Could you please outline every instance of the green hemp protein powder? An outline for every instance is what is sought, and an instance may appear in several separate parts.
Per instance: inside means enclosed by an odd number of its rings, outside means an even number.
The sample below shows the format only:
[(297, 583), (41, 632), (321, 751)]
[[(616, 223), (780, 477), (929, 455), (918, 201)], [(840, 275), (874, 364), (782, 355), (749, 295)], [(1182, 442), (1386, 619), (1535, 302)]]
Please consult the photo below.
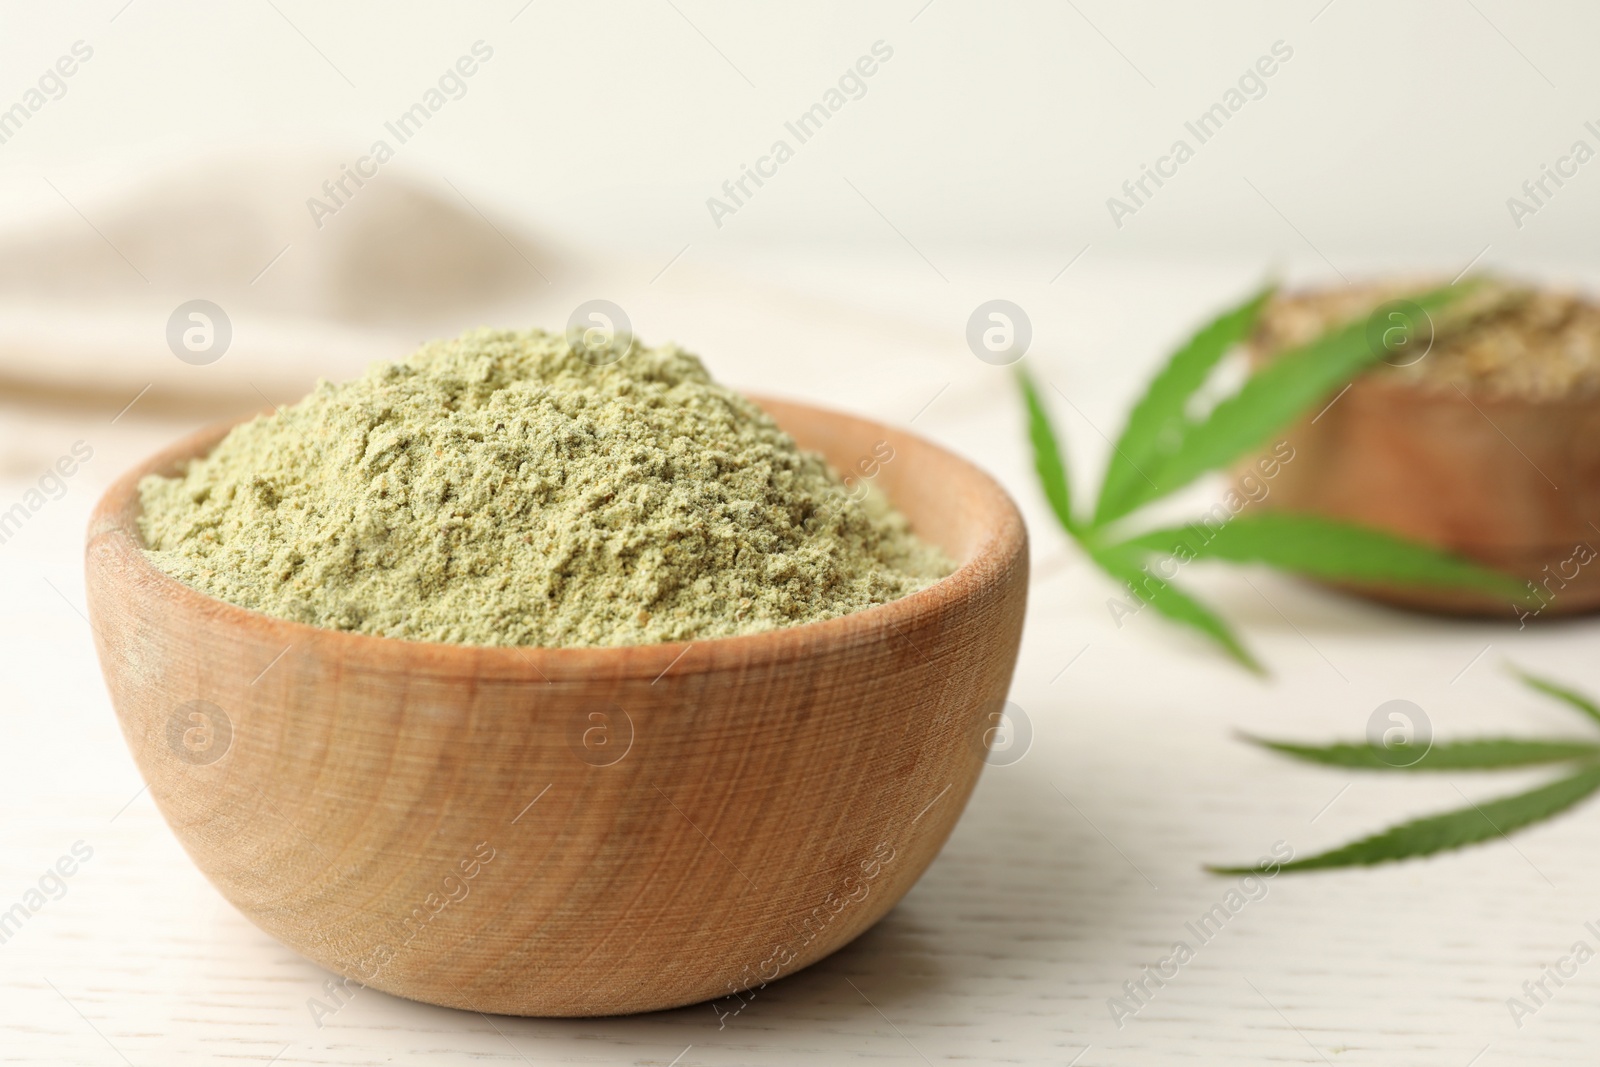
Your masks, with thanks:
[(633, 350), (609, 366), (586, 363), (559, 334), (482, 330), (428, 345), (402, 362), (376, 365), (357, 381), (320, 385), (300, 403), (240, 425), (177, 478), (149, 477), (140, 484), (142, 535), (154, 565), (182, 582), (236, 605), (310, 625), (407, 639), (481, 645), (614, 646), (745, 634), (835, 617), (908, 595), (953, 571), (953, 562), (911, 533), (905, 520), (874, 492), (858, 502), (818, 454), (804, 451), (755, 405), (712, 380), (697, 357), (671, 346)]

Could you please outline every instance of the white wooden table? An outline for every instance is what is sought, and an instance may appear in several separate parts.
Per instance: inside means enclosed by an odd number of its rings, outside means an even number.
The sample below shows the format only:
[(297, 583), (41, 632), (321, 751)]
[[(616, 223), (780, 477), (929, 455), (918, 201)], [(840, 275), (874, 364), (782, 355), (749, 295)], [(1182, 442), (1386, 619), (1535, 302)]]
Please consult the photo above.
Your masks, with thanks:
[[(77, 439), (90, 442), (95, 456), (0, 551), (0, 676), (4, 681), (4, 744), (0, 744), (0, 910), (21, 902), (28, 916), (0, 945), (0, 1059), (30, 1064), (431, 1063), (833, 1064), (838, 1062), (1112, 1064), (1267, 1062), (1432, 1065), (1595, 1062), (1600, 1029), (1600, 961), (1586, 964), (1519, 1028), (1506, 1003), (1580, 940), (1600, 947), (1599, 804), (1505, 841), (1425, 862), (1266, 881), (1203, 942), (1189, 928), (1241, 883), (1202, 872), (1202, 862), (1253, 860), (1281, 841), (1303, 856), (1405, 817), (1511, 791), (1539, 775), (1360, 776), (1291, 765), (1235, 741), (1235, 729), (1320, 740), (1358, 736), (1378, 703), (1403, 697), (1425, 708), (1439, 736), (1584, 732), (1578, 717), (1514, 684), (1500, 667), (1505, 658), (1600, 693), (1596, 621), (1534, 626), (1446, 622), (1380, 610), (1264, 572), (1196, 569), (1189, 583), (1235, 621), (1275, 674), (1259, 681), (1148, 613), (1115, 627), (1104, 603), (1115, 592), (1052, 529), (1031, 484), (1009, 377), (967, 354), (960, 333), (969, 309), (997, 292), (1023, 304), (1035, 320), (1034, 369), (1071, 396), (1077, 412), (1055, 404), (1081, 472), (1097, 468), (1104, 446), (1089, 423), (1110, 431), (1162, 345), (1249, 282), (1249, 270), (1178, 271), (1104, 264), (1046, 285), (1059, 263), (969, 264), (936, 292), (904, 281), (901, 260), (810, 276), (811, 299), (761, 299), (684, 267), (649, 288), (650, 269), (614, 279), (642, 334), (683, 340), (729, 382), (862, 410), (915, 428), (971, 455), (1005, 480), (1029, 514), (1037, 577), (1013, 697), (1032, 722), (1033, 746), (1018, 763), (988, 769), (956, 833), (924, 879), (882, 923), (832, 958), (769, 988), (724, 1025), (708, 1005), (634, 1018), (577, 1021), (495, 1018), (409, 1003), (366, 989), (319, 1028), (308, 1005), (331, 976), (249, 925), (196, 873), (144, 792), (107, 703), (82, 615), (81, 534), (91, 502), (114, 474), (191, 423), (94, 406), (67, 412), (15, 401), (0, 409), (0, 511)], [(1183, 940), (1194, 953), (1133, 1015), (1117, 1020), (1107, 1005)]]

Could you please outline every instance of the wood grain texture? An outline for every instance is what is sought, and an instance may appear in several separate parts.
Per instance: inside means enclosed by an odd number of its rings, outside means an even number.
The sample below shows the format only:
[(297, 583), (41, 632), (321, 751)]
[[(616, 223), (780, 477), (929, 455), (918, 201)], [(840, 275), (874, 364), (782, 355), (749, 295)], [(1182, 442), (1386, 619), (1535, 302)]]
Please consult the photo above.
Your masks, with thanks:
[(907, 433), (800, 405), (761, 401), (789, 432), (845, 470), (886, 440), (895, 452), (875, 479), (919, 531), (962, 563), (954, 575), (906, 599), (826, 622), (732, 639), (614, 649), (493, 649), (419, 643), (329, 631), (270, 618), (214, 600), (161, 574), (142, 556), (135, 527), (138, 478), (206, 451), (226, 428), (197, 433), (118, 480), (91, 519), (85, 587), (98, 653), (125, 736), (160, 810), (197, 866), (241, 912), (281, 941), (337, 973), (406, 998), (487, 1012), (560, 1016), (642, 1012), (720, 997), (808, 966), (867, 930), (910, 888), (950, 834), (982, 769), (985, 731), (1007, 695), (1019, 643), (1027, 580), (1026, 534), (1014, 504), (991, 479), (960, 459)]
[[(1392, 381), (1381, 369), (1357, 379), (1331, 406), (1296, 423), (1283, 435), (1297, 452), (1272, 483), (1265, 505), (1369, 525), (1453, 551), (1534, 584), (1546, 602), (1539, 614), (1571, 614), (1600, 608), (1600, 566), (1576, 562), (1600, 549), (1600, 398), (1542, 401), (1465, 394), (1455, 390), (1424, 389)], [(1471, 592), (1371, 584), (1340, 587), (1399, 606), (1453, 614), (1512, 617), (1518, 610), (1507, 601)]]

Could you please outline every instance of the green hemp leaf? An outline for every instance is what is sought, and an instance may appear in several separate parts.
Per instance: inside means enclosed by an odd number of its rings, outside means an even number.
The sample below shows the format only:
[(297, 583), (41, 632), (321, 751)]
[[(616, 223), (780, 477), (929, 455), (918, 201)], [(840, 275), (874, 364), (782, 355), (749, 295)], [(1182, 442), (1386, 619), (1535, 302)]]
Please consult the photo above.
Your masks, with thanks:
[[(1193, 413), (1195, 399), (1222, 359), (1248, 337), (1274, 290), (1268, 286), (1206, 324), (1173, 354), (1132, 409), (1110, 457), (1093, 510), (1086, 516), (1076, 512), (1064, 453), (1041, 391), (1022, 367), (1016, 372), (1027, 412), (1027, 429), (1042, 490), (1063, 530), (1140, 603), (1207, 636), (1236, 661), (1259, 674), (1264, 669), (1222, 619), (1150, 568), (1151, 560), (1210, 559), (1263, 564), (1327, 581), (1368, 581), (1477, 590), (1520, 602), (1527, 596), (1521, 582), (1453, 554), (1371, 528), (1313, 516), (1282, 513), (1231, 514), (1221, 522), (1200, 521), (1173, 528), (1129, 532), (1125, 527), (1138, 510), (1264, 447), (1274, 433), (1323, 402), (1386, 353), (1368, 341), (1364, 320), (1336, 327), (1307, 344), (1285, 352), (1247, 378), (1238, 390), (1201, 414)], [(1476, 283), (1463, 283), (1416, 295), (1411, 301), (1426, 312), (1443, 309), (1468, 294)]]
[[(1432, 745), (1419, 758), (1396, 758), (1400, 744), (1343, 743), (1315, 746), (1245, 736), (1249, 742), (1294, 759), (1329, 766), (1364, 770), (1424, 773), (1444, 771), (1514, 769), (1544, 765), (1562, 765), (1568, 774), (1529, 791), (1406, 822), (1332, 850), (1281, 865), (1280, 870), (1288, 872), (1372, 865), (1434, 854), (1499, 837), (1562, 813), (1600, 790), (1600, 740), (1491, 738)], [(1578, 709), (1592, 726), (1600, 726), (1600, 708), (1592, 700), (1549, 681), (1518, 671), (1513, 671), (1526, 685)], [(1254, 866), (1209, 866), (1211, 872), (1230, 875), (1254, 872)]]

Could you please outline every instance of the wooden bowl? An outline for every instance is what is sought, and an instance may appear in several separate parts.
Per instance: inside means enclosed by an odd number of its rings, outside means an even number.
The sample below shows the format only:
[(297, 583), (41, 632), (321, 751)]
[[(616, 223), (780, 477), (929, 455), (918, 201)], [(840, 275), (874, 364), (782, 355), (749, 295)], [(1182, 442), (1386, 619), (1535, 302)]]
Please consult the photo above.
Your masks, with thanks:
[(755, 635), (673, 644), (597, 649), (494, 648), (424, 643), (332, 631), (279, 620), (213, 599), (157, 571), (140, 551), (137, 481), (207, 452), (228, 427), (200, 431), (120, 478), (93, 514), (86, 553), (88, 602), (100, 660), (126, 739), (162, 813), (198, 867), (241, 912), (277, 939), (347, 979), (312, 1010), (335, 1012), (358, 982), (417, 1001), (494, 1013), (576, 1017), (663, 1009), (739, 993), (818, 961), (872, 926), (912, 885), (949, 836), (983, 767), (985, 737), (1007, 694), (1020, 638), (1027, 584), (1026, 532), (1015, 506), (994, 481), (958, 457), (902, 431), (797, 404), (760, 401), (787, 432), (843, 470), (868, 471), (919, 532), (961, 563), (953, 575), (907, 598), (836, 619)]
[(1399, 380), (1382, 367), (1361, 376), (1325, 411), (1303, 419), (1282, 435), (1297, 453), (1270, 482), (1264, 505), (1366, 524), (1447, 549), (1527, 581), (1535, 599), (1524, 606), (1478, 593), (1366, 583), (1341, 587), (1391, 604), (1448, 614), (1519, 617), (1587, 612), (1600, 607), (1600, 563), (1594, 562), (1600, 543), (1600, 398), (1534, 399), (1425, 387)]

